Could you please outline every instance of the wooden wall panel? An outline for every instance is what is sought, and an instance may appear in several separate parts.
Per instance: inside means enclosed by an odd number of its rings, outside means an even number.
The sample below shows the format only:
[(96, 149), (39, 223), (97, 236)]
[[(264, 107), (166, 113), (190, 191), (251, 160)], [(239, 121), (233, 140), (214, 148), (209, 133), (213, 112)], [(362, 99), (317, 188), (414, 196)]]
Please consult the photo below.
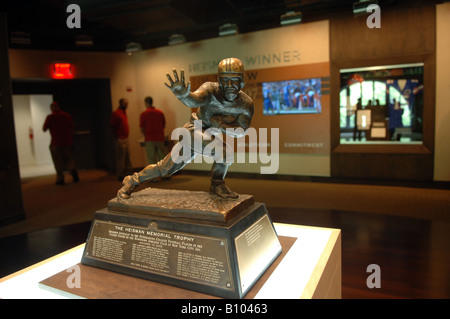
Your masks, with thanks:
[[(436, 39), (436, 14), (434, 5), (425, 5), (420, 7), (406, 8), (395, 8), (381, 9), (381, 29), (371, 29), (366, 26), (367, 16), (357, 17), (341, 17), (333, 18), (330, 22), (330, 43), (331, 115), (331, 176), (336, 177), (399, 180), (432, 180), (433, 176), (435, 98), (435, 83), (436, 65), (435, 61)], [(423, 145), (384, 145), (380, 146), (345, 144), (340, 144), (339, 109), (340, 69), (370, 66), (409, 63), (424, 62), (424, 86)]]
[(330, 59), (333, 61), (349, 61), (371, 59), (401, 57), (426, 53), (430, 53), (435, 51), (435, 6), (423, 6), (425, 7), (403, 8), (397, 9), (387, 8), (385, 11), (382, 6), (380, 18), (381, 24), (381, 28), (368, 28), (366, 24), (367, 16), (339, 18), (334, 18), (330, 24)]

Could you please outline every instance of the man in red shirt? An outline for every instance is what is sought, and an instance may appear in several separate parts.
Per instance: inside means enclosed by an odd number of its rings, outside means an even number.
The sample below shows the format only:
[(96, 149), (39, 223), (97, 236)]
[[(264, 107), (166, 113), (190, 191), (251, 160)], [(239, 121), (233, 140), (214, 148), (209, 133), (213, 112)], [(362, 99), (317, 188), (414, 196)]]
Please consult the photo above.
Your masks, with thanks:
[(43, 132), (50, 130), (51, 138), (50, 150), (57, 175), (56, 182), (57, 185), (64, 185), (64, 170), (67, 169), (72, 175), (74, 181), (76, 184), (79, 180), (72, 153), (73, 139), (74, 125), (71, 116), (67, 113), (61, 110), (59, 104), (56, 102), (52, 102), (50, 106), (52, 113), (46, 117), (43, 127)]
[(119, 106), (112, 114), (110, 123), (115, 142), (116, 156), (116, 166), (118, 178), (119, 181), (122, 181), (124, 176), (128, 175), (128, 171), (131, 167), (131, 164), (129, 156), (129, 143), (128, 145), (129, 128), (126, 110), (128, 106), (128, 102), (126, 98), (119, 99)]
[(164, 145), (164, 139), (165, 117), (162, 111), (158, 109), (153, 106), (153, 101), (152, 97), (146, 97), (145, 100), (146, 110), (140, 114), (140, 127), (141, 131), (145, 138), (146, 153), (148, 164), (154, 164), (163, 159), (167, 152)]

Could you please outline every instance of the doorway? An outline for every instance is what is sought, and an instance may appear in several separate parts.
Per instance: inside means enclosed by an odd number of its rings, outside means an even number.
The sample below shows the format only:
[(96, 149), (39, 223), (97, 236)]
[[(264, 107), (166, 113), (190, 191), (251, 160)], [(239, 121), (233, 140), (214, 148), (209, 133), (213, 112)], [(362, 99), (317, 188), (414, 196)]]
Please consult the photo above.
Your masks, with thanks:
[[(110, 84), (108, 79), (45, 80), (27, 79), (14, 79), (12, 83), (14, 102), (14, 110), (16, 115), (16, 101), (24, 102), (28, 100), (32, 110), (39, 110), (31, 115), (32, 124), (27, 128), (24, 120), (16, 131), (16, 135), (26, 132), (25, 138), (17, 139), (20, 166), (33, 162), (32, 156), (34, 151), (35, 170), (31, 169), (27, 174), (39, 174), (39, 169), (49, 168), (48, 163), (52, 163), (49, 149), (50, 141), (50, 134), (41, 130), (46, 116), (50, 113), (50, 103), (55, 100), (60, 104), (61, 108), (72, 116), (75, 125), (74, 140), (74, 158), (78, 169), (104, 169), (111, 172), (115, 170), (114, 147), (109, 123), (111, 114)], [(47, 154), (48, 158), (44, 159), (43, 153)], [(19, 142), (24, 143), (29, 145), (19, 145)], [(30, 142), (32, 133), (34, 141)], [(15, 118), (15, 122), (23, 120)], [(36, 104), (41, 105), (36, 108)]]
[(53, 96), (48, 94), (36, 95), (27, 95), (13, 95), (12, 99), (13, 103), (14, 118), (14, 122), (20, 173), (21, 178), (54, 174), (55, 172), (50, 152), (47, 150), (50, 143), (50, 134), (42, 132), (42, 126), (49, 111), (49, 105), (53, 100)]

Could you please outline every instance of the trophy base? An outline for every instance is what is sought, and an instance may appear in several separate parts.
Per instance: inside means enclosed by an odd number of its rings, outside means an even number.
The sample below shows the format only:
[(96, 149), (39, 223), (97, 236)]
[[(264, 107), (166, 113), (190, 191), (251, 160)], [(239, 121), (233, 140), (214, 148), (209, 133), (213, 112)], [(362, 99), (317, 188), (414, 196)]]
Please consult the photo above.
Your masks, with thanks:
[[(149, 205), (148, 196), (157, 202), (157, 194), (162, 190), (147, 189), (132, 195), (133, 201), (112, 199), (107, 207), (95, 213), (81, 262), (84, 264), (132, 276), (225, 298), (242, 298), (262, 275), (281, 252), (281, 246), (268, 212), (264, 204), (254, 202), (250, 195), (242, 195), (236, 200), (223, 200), (207, 193), (203, 192), (169, 191), (172, 203), (168, 206)], [(195, 200), (195, 209), (190, 205), (185, 204), (191, 200)], [(199, 204), (199, 198), (206, 199), (205, 205)], [(179, 201), (183, 201), (184, 210), (178, 206)], [(223, 209), (223, 202), (227, 202), (227, 209)]]

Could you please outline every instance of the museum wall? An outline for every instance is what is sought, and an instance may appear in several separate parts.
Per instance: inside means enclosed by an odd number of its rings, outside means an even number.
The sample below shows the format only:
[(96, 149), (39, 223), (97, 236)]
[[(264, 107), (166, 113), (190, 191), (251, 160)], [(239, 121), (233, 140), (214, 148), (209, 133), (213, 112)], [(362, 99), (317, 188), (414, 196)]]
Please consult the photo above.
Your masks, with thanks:
[(450, 29), (450, 3), (448, 2), (443, 4), (437, 5), (436, 24), (436, 102), (435, 154), (434, 167), (434, 179), (440, 181), (450, 181), (450, 149), (449, 145), (450, 129), (450, 64), (450, 38), (448, 32)]
[(133, 59), (125, 53), (85, 52), (46, 51), (9, 49), (11, 79), (51, 79), (50, 67), (52, 63), (63, 61), (72, 63), (74, 66), (74, 72), (75, 78), (86, 79), (109, 79), (111, 92), (112, 109), (117, 109), (119, 98), (127, 98), (129, 102), (128, 114), (132, 128), (130, 134), (131, 140), (136, 142), (130, 144), (131, 161), (135, 165), (142, 165), (142, 149), (137, 141), (141, 136), (135, 120), (139, 115), (136, 100), (135, 73)]
[[(394, 8), (387, 10), (381, 10), (381, 28), (368, 28), (365, 16), (357, 18), (341, 16), (330, 20), (330, 57), (331, 69), (330, 73), (331, 91), (331, 177), (378, 179), (409, 180), (433, 180), (435, 141), (435, 92), (436, 70), (436, 8), (432, 5), (427, 6)], [(399, 145), (386, 143), (381, 145), (350, 145), (340, 144), (339, 131), (339, 70), (347, 68), (381, 66), (419, 62), (424, 63), (423, 143), (418, 145)]]
[[(182, 126), (188, 121), (191, 110), (180, 103), (164, 85), (167, 80), (166, 73), (171, 72), (172, 68), (185, 69), (187, 78), (216, 74), (218, 61), (224, 57), (235, 56), (242, 59), (248, 72), (257, 71), (248, 76), (266, 74), (262, 80), (286, 80), (308, 75), (303, 74), (318, 64), (327, 63), (329, 54), (328, 21), (321, 21), (234, 36), (219, 38), (143, 51), (130, 56), (124, 53), (35, 51), (10, 49), (11, 79), (50, 78), (49, 64), (59, 61), (71, 62), (74, 66), (75, 78), (109, 78), (111, 82), (111, 98), (113, 102), (112, 108), (116, 109), (118, 98), (127, 97), (129, 101), (128, 116), (131, 130), (130, 135), (131, 161), (134, 167), (142, 167), (146, 165), (144, 149), (138, 144), (142, 138), (139, 128), (139, 114), (145, 109), (144, 98), (148, 95), (153, 96), (155, 105), (164, 111), (167, 120), (166, 135), (170, 135), (173, 129)], [(313, 176), (329, 176), (329, 108), (327, 107), (318, 115), (289, 115), (286, 124), (273, 124), (273, 126), (294, 131), (302, 137), (301, 145), (307, 145), (300, 149), (280, 154), (278, 173)], [(261, 163), (246, 163), (232, 166), (231, 171), (260, 172)], [(191, 163), (187, 169), (210, 170), (210, 164)], [(256, 108), (255, 117), (262, 118), (262, 103), (260, 98)], [(273, 118), (268, 118), (260, 127), (272, 129), (265, 124), (273, 122)], [(320, 134), (312, 134), (307, 130), (312, 126), (319, 130)], [(283, 123), (287, 117), (279, 116), (274, 122)], [(321, 117), (320, 126), (313, 124), (316, 117)], [(320, 135), (319, 142), (313, 138)], [(254, 126), (259, 124), (253, 120)], [(305, 127), (303, 133), (300, 127)]]
[[(189, 120), (190, 110), (178, 101), (163, 83), (167, 81), (166, 73), (171, 73), (172, 68), (185, 70), (187, 79), (207, 79), (216, 73), (217, 62), (224, 57), (235, 56), (242, 59), (246, 68), (246, 81), (254, 88), (270, 78), (276, 81), (294, 79), (304, 73), (307, 68), (316, 65), (329, 67), (328, 92), (321, 96), (328, 100), (320, 114), (305, 114), (270, 116), (262, 116), (261, 96), (256, 96), (255, 127), (271, 129), (270, 125), (278, 126), (280, 130), (294, 132), (294, 136), (299, 136), (294, 149), (283, 149), (280, 155), (278, 174), (317, 176), (399, 178), (450, 180), (449, 153), (447, 138), (450, 134), (449, 128), (445, 123), (450, 111), (448, 107), (449, 93), (448, 57), (450, 48), (446, 33), (449, 28), (449, 3), (436, 6), (381, 12), (381, 30), (367, 29), (364, 19), (356, 19), (351, 15), (327, 20), (208, 40), (142, 51), (129, 56), (123, 53), (38, 51), (9, 49), (11, 79), (50, 78), (48, 66), (55, 61), (68, 61), (75, 65), (76, 78), (110, 78), (112, 109), (116, 109), (119, 98), (124, 97), (130, 101), (128, 113), (131, 129), (130, 137), (131, 159), (135, 168), (146, 165), (144, 151), (138, 142), (142, 137), (138, 127), (139, 115), (144, 109), (144, 98), (150, 94), (154, 99), (154, 104), (164, 111), (167, 120), (166, 135), (170, 135), (172, 130), (185, 124)], [(436, 91), (427, 91), (426, 103), (432, 110), (429, 114), (423, 148), (392, 153), (389, 147), (375, 151), (341, 150), (336, 133), (337, 99), (336, 76), (339, 66), (368, 65), (375, 63), (395, 63), (410, 62), (419, 59), (425, 60), (427, 83)], [(250, 172), (260, 172), (261, 163), (234, 164), (229, 171)], [(189, 169), (209, 170), (211, 165), (191, 163)], [(385, 167), (398, 167), (407, 165), (394, 173)], [(388, 163), (380, 169), (379, 161)], [(362, 168), (360, 163), (370, 163)], [(327, 79), (319, 71), (318, 76)]]
[[(246, 69), (247, 92), (255, 101), (255, 114), (251, 124), (255, 129), (266, 128), (269, 133), (274, 128), (280, 129), (280, 149), (278, 174), (285, 174), (315, 176), (329, 176), (329, 94), (325, 93), (322, 97), (325, 101), (320, 114), (296, 114), (267, 116), (263, 115), (263, 104), (261, 94), (261, 83), (267, 81), (280, 81), (314, 77), (321, 77), (327, 80), (329, 69), (329, 28), (328, 21), (320, 21), (250, 33), (213, 39), (144, 51), (133, 55), (136, 73), (137, 99), (143, 111), (145, 95), (151, 95), (154, 99), (154, 104), (165, 112), (168, 122), (166, 131), (168, 135), (174, 128), (182, 126), (189, 120), (191, 110), (178, 101), (163, 83), (167, 82), (166, 73), (172, 74), (172, 68), (185, 70), (186, 79), (196, 79), (195, 83), (202, 83), (201, 79), (214, 80), (217, 72), (217, 65), (220, 60), (227, 57), (236, 57), (242, 60)], [(260, 162), (254, 164), (247, 162), (230, 166), (230, 171), (260, 173), (260, 167), (267, 165)], [(191, 169), (210, 170), (210, 164), (190, 163), (187, 168)], [(289, 140), (289, 136), (298, 136), (293, 140)], [(299, 146), (296, 148), (287, 148), (292, 145)]]

